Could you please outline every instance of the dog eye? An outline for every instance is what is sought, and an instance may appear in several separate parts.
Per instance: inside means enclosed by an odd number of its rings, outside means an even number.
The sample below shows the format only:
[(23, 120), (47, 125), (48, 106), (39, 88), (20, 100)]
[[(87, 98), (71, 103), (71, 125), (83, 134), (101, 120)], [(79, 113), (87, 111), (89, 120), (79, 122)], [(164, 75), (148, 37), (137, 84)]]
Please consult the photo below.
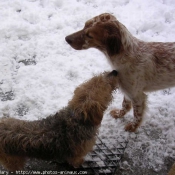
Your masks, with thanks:
[(89, 34), (88, 32), (86, 35), (86, 36), (91, 39), (92, 39), (94, 38), (90, 35)]

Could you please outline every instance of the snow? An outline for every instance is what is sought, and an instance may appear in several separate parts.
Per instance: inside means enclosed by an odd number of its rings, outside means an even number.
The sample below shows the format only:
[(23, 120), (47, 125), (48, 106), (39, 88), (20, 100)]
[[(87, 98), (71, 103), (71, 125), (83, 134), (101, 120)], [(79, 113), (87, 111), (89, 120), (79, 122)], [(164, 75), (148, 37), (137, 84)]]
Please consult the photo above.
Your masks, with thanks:
[[(174, 0), (160, 0), (156, 1), (150, 0), (145, 1), (137, 0), (56, 0), (0, 0), (0, 7), (0, 101), (0, 117), (7, 115), (17, 118), (31, 120), (35, 120), (46, 117), (54, 113), (67, 104), (68, 100), (70, 100), (75, 87), (95, 74), (100, 73), (111, 68), (103, 54), (97, 50), (92, 49), (81, 51), (77, 51), (71, 48), (65, 41), (65, 36), (83, 28), (85, 21), (95, 16), (105, 12), (111, 13), (116, 16), (118, 20), (122, 22), (135, 37), (147, 41), (152, 41), (171, 42), (175, 40), (175, 9)], [(148, 94), (148, 109), (143, 123), (136, 133), (130, 134), (124, 131), (124, 127), (126, 123), (133, 119), (132, 110), (124, 119), (113, 120), (109, 114), (110, 110), (116, 107), (121, 107), (123, 95), (118, 89), (114, 94), (114, 99), (105, 114), (100, 131), (101, 137), (117, 138), (123, 137), (129, 140), (127, 152), (128, 156), (133, 159), (134, 165), (137, 165), (141, 160), (140, 154), (144, 160), (141, 167), (151, 167), (158, 172), (163, 165), (166, 157), (170, 157), (175, 158), (175, 107), (174, 103), (175, 95), (175, 88), (159, 91)], [(128, 166), (128, 161), (123, 163)]]

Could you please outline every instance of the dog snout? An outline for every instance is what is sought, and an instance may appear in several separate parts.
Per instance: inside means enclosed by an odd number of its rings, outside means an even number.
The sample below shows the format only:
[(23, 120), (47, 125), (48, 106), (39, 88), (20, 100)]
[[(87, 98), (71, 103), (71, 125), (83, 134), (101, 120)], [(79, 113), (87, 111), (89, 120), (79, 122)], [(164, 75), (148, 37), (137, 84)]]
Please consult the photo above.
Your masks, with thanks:
[(83, 30), (79, 31), (70, 35), (66, 36), (65, 39), (68, 44), (73, 48), (77, 50), (82, 50), (82, 48), (85, 43)]
[(68, 44), (72, 44), (73, 42), (70, 36), (66, 36), (65, 39)]
[(116, 70), (114, 70), (108, 74), (108, 77), (113, 76), (117, 76), (118, 75), (118, 71)]

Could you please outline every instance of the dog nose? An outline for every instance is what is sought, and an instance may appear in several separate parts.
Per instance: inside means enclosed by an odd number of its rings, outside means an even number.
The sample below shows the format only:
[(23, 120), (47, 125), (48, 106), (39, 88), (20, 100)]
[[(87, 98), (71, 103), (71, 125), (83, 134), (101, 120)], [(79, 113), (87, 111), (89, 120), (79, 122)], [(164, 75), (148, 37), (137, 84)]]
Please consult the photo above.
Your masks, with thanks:
[(66, 39), (64, 40), (66, 40), (68, 44), (71, 44), (72, 42), (71, 38), (68, 36), (64, 38)]
[(114, 70), (108, 74), (108, 77), (113, 76), (117, 76), (118, 74), (119, 73), (115, 70)]

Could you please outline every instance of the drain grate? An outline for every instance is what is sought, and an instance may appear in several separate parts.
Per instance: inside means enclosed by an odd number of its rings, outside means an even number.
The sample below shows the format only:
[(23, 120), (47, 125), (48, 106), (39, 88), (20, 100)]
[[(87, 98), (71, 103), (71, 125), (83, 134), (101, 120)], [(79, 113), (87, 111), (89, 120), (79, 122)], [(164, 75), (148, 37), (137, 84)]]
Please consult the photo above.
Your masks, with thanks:
[[(67, 163), (63, 163), (61, 164), (57, 162), (52, 162), (48, 163), (47, 161), (40, 161), (33, 159), (29, 161), (25, 168), (25, 171), (17, 171), (19, 175), (20, 174), (44, 174), (51, 174), (51, 173), (68, 175), (72, 174), (76, 174), (97, 175), (115, 175), (115, 173), (124, 154), (124, 152), (127, 146), (128, 142), (126, 139), (116, 138), (100, 138), (98, 137), (95, 145), (93, 151), (88, 154), (85, 158), (84, 162), (80, 168), (75, 169)], [(0, 172), (7, 172), (1, 167), (0, 167)], [(11, 174), (15, 174), (12, 172), (6, 173)]]
[(115, 174), (115, 172), (121, 160), (128, 143), (126, 140), (118, 141), (113, 139), (112, 141), (108, 139), (102, 139), (98, 137), (96, 144), (92, 152), (86, 156), (85, 161), (81, 167), (75, 170), (79, 172), (82, 171), (86, 172), (89, 175), (91, 174), (96, 175), (111, 175)]

